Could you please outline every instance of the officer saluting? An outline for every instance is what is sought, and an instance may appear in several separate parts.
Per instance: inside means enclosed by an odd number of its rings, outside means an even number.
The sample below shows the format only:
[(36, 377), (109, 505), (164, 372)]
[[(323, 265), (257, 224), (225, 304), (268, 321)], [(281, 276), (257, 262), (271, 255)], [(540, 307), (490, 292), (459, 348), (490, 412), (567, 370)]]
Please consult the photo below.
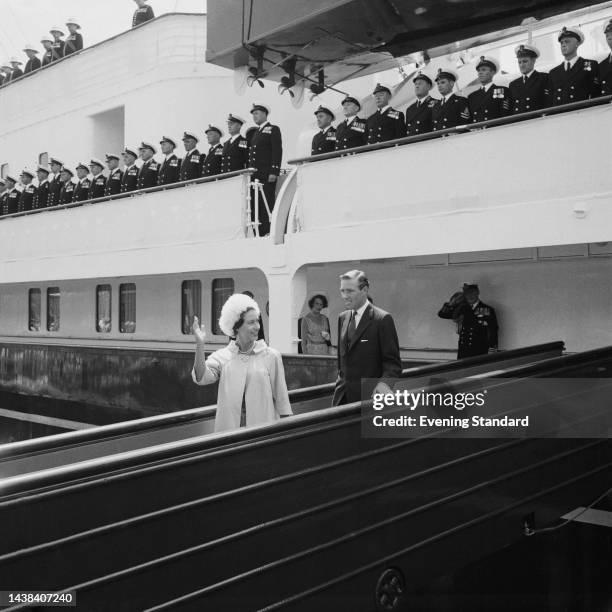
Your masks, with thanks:
[(228, 173), (246, 168), (248, 159), (248, 144), (246, 138), (243, 137), (240, 132), (245, 120), (237, 115), (229, 114), (227, 121), (228, 132), (231, 137), (223, 144), (222, 155), (222, 164), (221, 169), (222, 173)]
[(103, 174), (104, 164), (101, 160), (94, 158), (90, 160), (90, 169), (92, 176), (91, 183), (88, 195), (88, 199), (93, 199), (103, 197), (105, 196), (106, 180)]
[(437, 103), (429, 94), (434, 82), (426, 74), (419, 72), (413, 80), (417, 100), (406, 109), (405, 117), (406, 119), (406, 135), (411, 136), (418, 135), (432, 131), (432, 112)]
[(476, 66), (480, 87), (468, 95), (468, 105), (472, 123), (490, 120), (510, 115), (511, 105), (509, 88), (496, 85), (493, 81), (493, 77), (499, 70), (499, 66), (496, 60), (490, 57), (481, 56)]
[[(601, 81), (601, 95), (608, 95), (612, 94), (612, 52), (608, 56), (599, 63), (599, 74)], [(612, 18), (604, 24), (604, 32), (608, 46), (612, 50)]]
[(548, 107), (548, 74), (535, 71), (535, 63), (540, 54), (539, 50), (533, 45), (522, 44), (514, 48), (521, 76), (511, 82), (509, 86), (512, 103), (512, 113), (516, 114)]
[(311, 147), (311, 155), (333, 152), (336, 146), (336, 129), (331, 125), (335, 117), (334, 113), (326, 107), (320, 105), (318, 109), (314, 112), (317, 122), (320, 131), (313, 136)]
[(366, 128), (366, 121), (356, 116), (361, 109), (360, 103), (355, 97), (347, 96), (342, 102), (342, 107), (345, 118), (336, 128), (336, 150), (342, 150), (362, 146), (367, 144)]
[(77, 202), (88, 200), (89, 195), (89, 190), (91, 186), (91, 183), (88, 177), (89, 173), (89, 169), (88, 166), (81, 162), (76, 167), (78, 181), (75, 186), (73, 199)]
[(36, 194), (36, 187), (32, 182), (34, 177), (34, 173), (28, 170), (24, 169), (20, 177), (22, 183), (24, 187), (20, 195), (18, 205), (17, 211), (19, 212), (32, 210)]
[(221, 173), (223, 147), (220, 141), (223, 134), (220, 128), (210, 125), (205, 132), (208, 142), (210, 145), (209, 151), (204, 160), (202, 176), (213, 176)]
[(156, 148), (151, 143), (142, 142), (139, 150), (140, 152), (140, 156), (143, 162), (139, 172), (137, 185), (138, 189), (142, 189), (152, 187), (157, 185), (157, 181), (159, 168), (159, 164), (155, 161), (154, 156), (156, 152)]
[(106, 162), (109, 174), (106, 180), (104, 195), (107, 196), (119, 194), (121, 192), (122, 180), (122, 173), (119, 167), (119, 156), (115, 154), (106, 154)]
[(554, 106), (588, 99), (599, 96), (601, 91), (598, 66), (596, 61), (581, 58), (577, 54), (577, 49), (584, 41), (584, 34), (576, 27), (564, 27), (558, 37), (564, 60), (560, 65), (552, 69), (549, 74), (549, 82), (550, 104)]
[(165, 156), (160, 168), (158, 178), (158, 185), (165, 185), (178, 182), (180, 177), (180, 168), (181, 160), (175, 155), (174, 151), (176, 147), (176, 142), (171, 138), (163, 136), (160, 144), (162, 152)]
[(184, 181), (202, 177), (202, 156), (196, 147), (199, 140), (195, 133), (196, 132), (184, 132), (183, 142), (186, 153), (182, 161), (180, 169), (180, 180)]
[(442, 98), (438, 104), (432, 110), (432, 131), (437, 131), (468, 123), (470, 117), (469, 112), (467, 99), (453, 93), (453, 89), (458, 78), (457, 74), (451, 70), (447, 70), (439, 69), (435, 80)]
[(375, 101), (378, 110), (367, 119), (366, 124), (367, 144), (372, 144), (396, 139), (405, 136), (405, 126), (403, 113), (392, 108), (389, 104), (391, 97), (391, 92), (389, 88), (378, 83), (373, 93)]
[(138, 166), (135, 163), (138, 156), (137, 152), (129, 147), (125, 147), (122, 155), (125, 166), (122, 179), (121, 192), (124, 193), (133, 191), (137, 189), (139, 170)]

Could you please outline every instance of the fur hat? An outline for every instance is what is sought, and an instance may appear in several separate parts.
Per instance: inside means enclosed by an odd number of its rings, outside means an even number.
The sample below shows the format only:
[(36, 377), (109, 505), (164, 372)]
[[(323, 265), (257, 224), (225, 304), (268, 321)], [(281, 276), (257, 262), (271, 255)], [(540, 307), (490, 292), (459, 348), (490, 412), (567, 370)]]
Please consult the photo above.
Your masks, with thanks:
[(231, 337), (235, 337), (234, 326), (238, 321), (243, 313), (250, 309), (254, 309), (258, 317), (260, 316), (260, 310), (258, 305), (253, 299), (246, 295), (242, 294), (233, 294), (226, 301), (222, 308), (219, 320), (219, 325), (224, 334)]

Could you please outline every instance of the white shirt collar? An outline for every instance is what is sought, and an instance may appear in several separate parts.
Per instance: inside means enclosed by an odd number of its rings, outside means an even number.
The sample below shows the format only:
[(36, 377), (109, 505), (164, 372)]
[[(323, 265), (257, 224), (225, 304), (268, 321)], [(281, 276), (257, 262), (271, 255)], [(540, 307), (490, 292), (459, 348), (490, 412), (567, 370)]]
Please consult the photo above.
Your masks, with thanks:
[(576, 55), (573, 59), (569, 60), (566, 60), (564, 57), (563, 64), (564, 62), (564, 67), (567, 62), (569, 62), (570, 66), (570, 69), (574, 67), (575, 64), (578, 60), (580, 56)]
[(239, 139), (240, 134), (239, 132), (238, 134), (232, 135), (230, 138), (230, 143), (233, 143), (238, 137)]
[(39, 182), (39, 187), (43, 185), (48, 182), (48, 179), (44, 179), (43, 181)]
[(173, 155), (174, 157), (174, 152), (172, 152), (170, 153), (165, 155), (165, 159), (166, 161), (170, 159)]
[(525, 75), (522, 75), (526, 78), (530, 78), (535, 71), (535, 68), (530, 71), (530, 72)]
[(320, 131), (324, 134), (327, 133), (332, 126), (331, 124), (329, 125), (325, 128), (322, 130)]
[(258, 129), (261, 130), (267, 125), (269, 124), (269, 121), (266, 120), (265, 122), (258, 126)]
[(479, 298), (475, 303), (471, 305), (472, 310), (475, 310), (480, 303), (480, 302)]
[(366, 309), (370, 304), (370, 302), (366, 299), (365, 303), (358, 309), (355, 312), (355, 325), (357, 326), (359, 323)]
[(443, 96), (442, 97), (443, 102), (445, 103), (455, 94), (452, 92), (448, 94)]
[(494, 84), (495, 83), (491, 82), (485, 85), (481, 85), (481, 88), (484, 88), (485, 92), (488, 92), (489, 90)]
[(379, 109), (378, 109), (381, 114), (385, 112), (386, 110), (390, 108), (390, 105), (387, 105), (383, 107)]

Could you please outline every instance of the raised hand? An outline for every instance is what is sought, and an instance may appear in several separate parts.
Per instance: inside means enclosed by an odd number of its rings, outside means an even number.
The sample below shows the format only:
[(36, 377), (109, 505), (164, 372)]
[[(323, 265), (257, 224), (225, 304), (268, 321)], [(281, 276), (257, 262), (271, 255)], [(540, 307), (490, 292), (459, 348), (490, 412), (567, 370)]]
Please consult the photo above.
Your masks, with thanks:
[(192, 328), (193, 335), (195, 336), (196, 342), (200, 343), (204, 343), (206, 339), (206, 333), (204, 324), (200, 325), (198, 317), (194, 316)]

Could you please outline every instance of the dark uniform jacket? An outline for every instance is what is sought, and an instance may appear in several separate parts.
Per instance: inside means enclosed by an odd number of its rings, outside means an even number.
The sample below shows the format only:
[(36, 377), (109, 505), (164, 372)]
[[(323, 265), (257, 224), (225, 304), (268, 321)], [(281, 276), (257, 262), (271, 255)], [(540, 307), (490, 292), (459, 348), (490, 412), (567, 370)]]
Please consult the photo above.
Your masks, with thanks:
[(509, 115), (511, 110), (510, 90), (506, 87), (499, 86), (493, 83), (486, 92), (480, 87), (467, 96), (471, 122), (474, 123), (502, 117)]
[(150, 20), (154, 18), (154, 14), (153, 10), (150, 6), (146, 5), (141, 8), (139, 8), (134, 12), (133, 19), (132, 27), (135, 27)]
[(179, 182), (181, 161), (174, 153), (162, 161), (158, 175), (158, 185), (164, 185)]
[[(333, 399), (334, 406), (344, 403), (350, 403), (369, 398), (374, 387), (381, 378), (399, 378), (402, 370), (397, 332), (391, 315), (378, 307), (368, 304), (362, 315), (351, 341), (348, 332), (350, 321), (353, 315), (351, 310), (342, 312), (338, 321), (338, 374)], [(371, 388), (363, 389), (366, 396), (362, 398), (362, 379), (376, 379)]]
[(42, 65), (43, 67), (60, 58), (55, 53), (53, 49), (49, 49), (51, 50), (46, 51), (43, 56), (42, 59)]
[(74, 200), (75, 185), (71, 179), (62, 184), (59, 197), (59, 204), (67, 204), (73, 202)]
[(202, 171), (203, 155), (201, 155), (197, 148), (195, 148), (185, 154), (180, 167), (180, 180), (183, 181), (199, 178), (202, 176)]
[(62, 58), (64, 55), (64, 46), (65, 42), (62, 40), (60, 40), (53, 43), (52, 44), (53, 56), (53, 60)]
[(509, 86), (512, 103), (511, 108), (513, 114), (521, 113), (546, 108), (548, 105), (548, 74), (539, 72), (534, 70), (524, 81), (523, 75), (511, 82)]
[(6, 214), (4, 211), (6, 203), (7, 193), (6, 191), (1, 194), (0, 195), (0, 215), (2, 215)]
[(102, 172), (97, 175), (92, 177), (90, 186), (88, 194), (88, 199), (92, 199), (101, 197), (105, 196), (106, 180)]
[(37, 209), (46, 208), (48, 203), (49, 185), (49, 181), (45, 180), (37, 186), (36, 194), (33, 205), (33, 209)]
[(249, 150), (249, 157), (248, 166), (257, 169), (252, 179), (257, 179), (261, 182), (267, 182), (269, 175), (279, 176), (282, 157), (282, 138), (280, 130), (277, 126), (266, 122), (260, 126), (258, 130), (254, 132)]
[(601, 80), (601, 95), (612, 95), (612, 52), (605, 59), (600, 62), (598, 67), (600, 80)]
[(336, 147), (336, 129), (330, 125), (326, 130), (318, 130), (320, 131), (313, 136), (311, 147), (311, 155), (315, 155), (325, 153), (334, 152)]
[(106, 180), (104, 195), (108, 196), (118, 194), (121, 192), (122, 186), (122, 180), (123, 176), (122, 172), (118, 167), (111, 172)]
[(455, 94), (451, 94), (444, 103), (442, 99), (432, 110), (432, 131), (437, 131), (461, 125), (468, 124), (470, 117), (467, 98)]
[(49, 184), (48, 193), (48, 197), (47, 206), (49, 207), (58, 205), (59, 199), (59, 195), (62, 185), (59, 176), (51, 178), (48, 182)]
[(597, 62), (579, 57), (569, 71), (565, 70), (565, 61), (551, 70), (549, 74), (549, 102), (550, 106), (560, 105), (583, 100), (599, 96), (601, 92), (601, 87), (599, 79), (599, 68)]
[(349, 126), (348, 119), (346, 119), (339, 124), (336, 129), (336, 150), (342, 150), (362, 146), (367, 144), (366, 125), (366, 121), (356, 116), (354, 116)]
[(31, 72), (40, 68), (41, 68), (41, 61), (38, 57), (34, 57), (34, 58), (28, 60), (25, 66), (24, 70), (24, 74), (27, 74)]
[(223, 145), (220, 143), (210, 147), (209, 151), (205, 158), (203, 166), (203, 176), (209, 176), (216, 175), (221, 173), (223, 150)]
[(22, 76), (23, 76), (23, 72), (21, 69), (17, 68), (14, 68), (12, 72), (9, 80), (12, 81), (13, 81)]
[(20, 195), (18, 205), (18, 212), (32, 210), (34, 202), (36, 195), (36, 186), (31, 183), (25, 186)]
[(134, 164), (125, 168), (122, 178), (121, 191), (123, 193), (130, 192), (136, 190), (138, 186), (139, 168)]
[(437, 103), (435, 99), (430, 96), (426, 96), (422, 101), (416, 101), (406, 109), (405, 117), (406, 121), (406, 136), (418, 135), (432, 131), (432, 112)]
[(76, 52), (83, 48), (83, 39), (82, 35), (78, 32), (69, 36), (64, 43), (63, 50), (63, 55), (67, 56)]
[(74, 201), (78, 202), (87, 200), (89, 197), (89, 191), (91, 186), (91, 182), (89, 178), (85, 177), (77, 182), (74, 191)]
[(154, 158), (151, 158), (142, 164), (139, 172), (137, 185), (138, 189), (142, 189), (157, 186), (157, 181), (159, 169), (159, 165)]
[(20, 193), (16, 187), (10, 191), (6, 194), (6, 198), (4, 206), (4, 210), (3, 214), (9, 214), (17, 212), (19, 203)]
[(391, 140), (405, 136), (405, 129), (404, 116), (402, 112), (396, 110), (389, 106), (382, 113), (378, 110), (367, 119), (366, 126), (367, 144), (377, 143)]
[(498, 342), (498, 325), (495, 310), (479, 300), (473, 308), (466, 301), (453, 308), (447, 302), (438, 313), (441, 318), (452, 319), (457, 323), (459, 330), (458, 352), (457, 357), (458, 359), (480, 355), (488, 353), (489, 348), (497, 348)]
[(221, 170), (224, 173), (232, 172), (246, 168), (248, 159), (248, 144), (246, 139), (242, 135), (238, 135), (233, 141), (230, 137), (223, 145), (222, 163)]

